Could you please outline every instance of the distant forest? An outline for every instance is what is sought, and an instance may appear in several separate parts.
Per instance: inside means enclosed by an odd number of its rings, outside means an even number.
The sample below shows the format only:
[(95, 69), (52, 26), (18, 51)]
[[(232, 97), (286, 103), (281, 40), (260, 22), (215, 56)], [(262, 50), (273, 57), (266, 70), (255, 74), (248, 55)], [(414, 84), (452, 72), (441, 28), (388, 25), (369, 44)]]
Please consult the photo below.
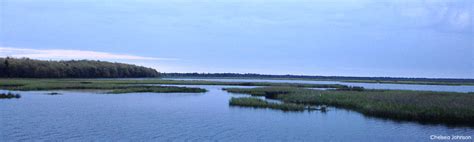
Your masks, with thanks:
[(459, 83), (468, 82), (474, 82), (474, 79), (462, 79), (440, 78), (411, 78), (389, 77), (359, 77), (337, 76), (319, 76), (297, 75), (275, 75), (257, 74), (247, 73), (249, 74), (229, 73), (163, 73), (161, 77), (168, 78), (259, 78), (266, 79), (264, 78), (282, 79), (303, 79), (326, 80), (358, 80), (381, 81), (415, 81), (438, 82), (455, 82)]
[(159, 77), (159, 73), (155, 69), (134, 65), (128, 64), (107, 62), (103, 61), (81, 60), (59, 61), (50, 61), (36, 60), (25, 58), (8, 58), (0, 58), (0, 77), (5, 78), (7, 77), (12, 78), (126, 78), (149, 77)]

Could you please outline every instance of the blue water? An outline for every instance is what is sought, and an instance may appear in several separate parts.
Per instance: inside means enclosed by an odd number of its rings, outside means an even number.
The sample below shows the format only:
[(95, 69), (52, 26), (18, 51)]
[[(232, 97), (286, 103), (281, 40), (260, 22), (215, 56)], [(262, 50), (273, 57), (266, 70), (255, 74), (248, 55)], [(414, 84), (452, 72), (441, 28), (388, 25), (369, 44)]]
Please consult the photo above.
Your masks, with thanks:
[(367, 83), (353, 83), (349, 82), (331, 81), (319, 81), (297, 80), (276, 80), (254, 79), (197, 79), (175, 78), (168, 78), (166, 79), (177, 80), (197, 80), (212, 81), (235, 82), (263, 82), (286, 83), (296, 83), (319, 84), (339, 84), (351, 86), (360, 86), (369, 89), (380, 89), (403, 90), (411, 90), (430, 91), (434, 91), (455, 92), (474, 92), (474, 86), (464, 85), (455, 86), (449, 85), (427, 85), (405, 84), (395, 84)]
[(208, 93), (173, 93), (169, 94), (151, 93), (136, 93), (112, 95), (89, 92), (61, 92), (64, 94), (55, 96), (45, 95), (46, 92), (20, 92), (23, 98), (19, 99), (0, 100), (0, 141), (21, 141), (44, 140), (71, 141), (117, 141), (121, 140), (130, 141), (220, 141), (430, 141), (430, 135), (462, 135), (474, 137), (474, 129), (462, 127), (452, 128), (441, 125), (423, 125), (413, 122), (398, 122), (367, 117), (355, 112), (332, 108), (327, 113), (315, 112), (284, 112), (277, 110), (230, 107), (228, 101), (233, 95), (221, 90), (222, 86), (196, 86), (208, 89)]

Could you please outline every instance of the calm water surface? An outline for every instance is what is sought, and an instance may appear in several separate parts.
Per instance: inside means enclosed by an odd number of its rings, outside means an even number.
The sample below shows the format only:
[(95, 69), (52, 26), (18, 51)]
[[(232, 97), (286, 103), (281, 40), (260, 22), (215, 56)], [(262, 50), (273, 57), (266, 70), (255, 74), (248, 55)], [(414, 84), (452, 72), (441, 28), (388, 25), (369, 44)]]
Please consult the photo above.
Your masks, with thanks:
[(22, 99), (0, 100), (0, 141), (62, 140), (75, 141), (105, 140), (112, 141), (124, 140), (139, 141), (165, 141), (169, 140), (186, 141), (276, 141), (346, 141), (350, 140), (359, 141), (430, 141), (430, 135), (464, 135), (474, 137), (474, 129), (463, 127), (452, 128), (440, 125), (423, 125), (412, 122), (398, 122), (365, 117), (358, 113), (345, 110), (332, 108), (327, 113), (315, 112), (284, 112), (276, 110), (229, 107), (228, 101), (233, 95), (220, 90), (223, 86), (197, 86), (210, 90), (206, 93), (176, 93), (168, 94), (146, 93), (135, 93), (114, 95), (85, 92), (62, 92), (65, 94), (56, 96), (44, 95), (45, 92), (22, 92)]
[(436, 91), (457, 92), (474, 92), (474, 86), (464, 85), (457, 86), (447, 85), (427, 85), (405, 84), (391, 84), (369, 83), (355, 83), (335, 81), (319, 81), (297, 80), (276, 80), (254, 79), (195, 79), (175, 78), (168, 78), (166, 79), (175, 80), (197, 80), (212, 81), (235, 82), (263, 82), (286, 83), (296, 83), (319, 84), (339, 84), (351, 86), (359, 86), (370, 89), (381, 89), (404, 90), (411, 90), (432, 91)]

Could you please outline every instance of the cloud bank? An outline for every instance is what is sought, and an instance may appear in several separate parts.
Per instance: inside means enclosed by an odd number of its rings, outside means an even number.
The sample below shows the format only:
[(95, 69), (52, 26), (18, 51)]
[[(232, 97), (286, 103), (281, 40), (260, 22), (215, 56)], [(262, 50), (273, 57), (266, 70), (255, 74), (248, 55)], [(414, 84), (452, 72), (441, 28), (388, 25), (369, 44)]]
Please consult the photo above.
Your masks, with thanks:
[(173, 58), (163, 58), (147, 57), (131, 55), (123, 54), (118, 54), (103, 52), (92, 51), (80, 50), (54, 49), (46, 49), (44, 50), (36, 49), (20, 48), (6, 47), (0, 47), (0, 57), (18, 57), (16, 58), (26, 57), (36, 59), (53, 59), (64, 60), (77, 59), (100, 60), (156, 60), (154, 61), (161, 60), (178, 60)]

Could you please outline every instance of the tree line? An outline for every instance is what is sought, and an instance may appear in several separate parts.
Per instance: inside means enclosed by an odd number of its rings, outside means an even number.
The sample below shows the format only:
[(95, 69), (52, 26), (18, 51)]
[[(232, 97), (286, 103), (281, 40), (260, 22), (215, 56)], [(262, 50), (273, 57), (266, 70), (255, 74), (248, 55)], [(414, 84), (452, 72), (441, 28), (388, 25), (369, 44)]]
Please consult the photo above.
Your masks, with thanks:
[(0, 77), (7, 78), (5, 77), (14, 78), (121, 78), (154, 77), (159, 77), (160, 73), (154, 69), (135, 65), (120, 63), (115, 63), (102, 61), (82, 60), (56, 61), (51, 61), (37, 60), (26, 58), (12, 58), (8, 57), (6, 58), (0, 58)]

